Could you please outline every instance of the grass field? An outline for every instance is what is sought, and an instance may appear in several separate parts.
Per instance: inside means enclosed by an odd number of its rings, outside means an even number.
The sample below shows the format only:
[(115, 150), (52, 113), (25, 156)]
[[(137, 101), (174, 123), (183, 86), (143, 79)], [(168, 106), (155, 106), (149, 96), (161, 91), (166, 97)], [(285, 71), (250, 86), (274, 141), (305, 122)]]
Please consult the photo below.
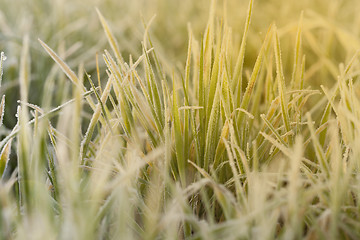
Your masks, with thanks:
[(0, 239), (273, 239), (360, 239), (360, 61), (360, 3), (356, 0), (273, 0), (182, 0), (136, 0), (132, 1), (68, 0), (0, 0), (0, 125)]

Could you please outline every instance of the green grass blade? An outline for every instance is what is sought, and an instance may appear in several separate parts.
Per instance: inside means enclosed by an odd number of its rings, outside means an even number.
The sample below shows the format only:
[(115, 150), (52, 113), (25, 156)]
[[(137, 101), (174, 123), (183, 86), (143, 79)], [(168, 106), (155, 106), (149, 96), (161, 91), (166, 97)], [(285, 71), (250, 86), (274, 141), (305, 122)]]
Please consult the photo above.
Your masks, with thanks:
[[(277, 78), (278, 90), (280, 98), (280, 103), (282, 115), (285, 126), (286, 131), (289, 132), (291, 131), (290, 120), (288, 108), (288, 104), (287, 97), (286, 93), (285, 80), (283, 72), (283, 68), (281, 56), (280, 42), (276, 28), (275, 27), (274, 52), (275, 52), (276, 66)], [(291, 139), (290, 142), (291, 144)]]
[(229, 123), (230, 122), (226, 121), (221, 132), (220, 139), (220, 140), (216, 148), (214, 160), (213, 167), (216, 170), (220, 164), (221, 162), (221, 158), (225, 150), (225, 142), (229, 135)]
[[(185, 106), (189, 106), (189, 94), (190, 88), (189, 90), (190, 72), (191, 61), (192, 47), (192, 37), (191, 32), (190, 32), (187, 57), (185, 69), (184, 93), (185, 97)], [(188, 157), (189, 149), (190, 145), (189, 138), (191, 132), (190, 123), (190, 110), (185, 109), (184, 112), (184, 155)]]
[(253, 0), (250, 0), (249, 3), (248, 7), (248, 11), (244, 29), (242, 40), (240, 47), (240, 51), (239, 52), (234, 70), (232, 82), (232, 86), (233, 90), (235, 87), (236, 91), (236, 108), (240, 107), (241, 100), (242, 94), (242, 79), (243, 69), (245, 54), (247, 37), (250, 24), (251, 20), (253, 5)]
[(4, 172), (6, 166), (9, 160), (10, 153), (11, 149), (11, 145), (12, 139), (9, 141), (8, 141), (2, 150), (0, 154), (0, 178), (1, 178)]
[(211, 112), (205, 141), (204, 165), (203, 168), (208, 171), (209, 164), (213, 164), (213, 162), (215, 155), (216, 147), (218, 143), (218, 126), (220, 118), (220, 88), (220, 84), (218, 83)]
[[(262, 45), (254, 66), (253, 71), (241, 102), (240, 107), (241, 109), (248, 110), (249, 103), (251, 98), (256, 81), (260, 71), (261, 70), (262, 62), (264, 58), (265, 51), (269, 41), (271, 38), (272, 30), (272, 26), (270, 26), (268, 30), (264, 41)], [(241, 127), (243, 125), (244, 113), (240, 111), (238, 114), (237, 121), (237, 128)]]
[(209, 86), (209, 91), (206, 97), (206, 102), (207, 106), (206, 109), (207, 119), (209, 119), (212, 110), (215, 94), (217, 88), (219, 76), (221, 74), (220, 71), (223, 54), (221, 54), (221, 35), (222, 34), (218, 33), (217, 40), (217, 44), (215, 52), (214, 61), (211, 71), (211, 74)]
[(98, 101), (98, 104), (100, 104), (102, 113), (105, 119), (107, 124), (108, 124), (109, 129), (112, 133), (112, 128), (110, 122), (109, 123), (108, 111), (106, 111), (105, 106), (104, 107), (105, 102), (103, 102), (102, 103), (101, 98), (95, 89), (97, 89), (96, 88), (92, 80), (90, 75), (89, 74), (85, 72), (85, 73), (90, 84)]
[[(155, 16), (148, 22), (150, 23), (146, 24), (144, 19), (142, 17), (142, 21), (145, 29), (144, 40), (144, 44), (146, 43), (145, 38), (146, 36), (148, 40), (150, 45), (150, 48), (152, 48), (154, 47), (149, 33), (149, 29), (150, 25), (153, 20)], [(159, 58), (158, 57), (155, 51), (153, 53), (154, 61), (155, 59), (156, 68), (162, 80), (165, 80), (166, 78), (165, 74), (160, 64)]]
[(316, 135), (314, 127), (312, 121), (310, 113), (307, 113), (306, 118), (307, 116), (308, 125), (311, 135), (311, 137), (317, 158), (324, 174), (328, 177), (329, 177), (329, 168), (328, 163), (326, 159), (325, 153), (323, 151), (319, 141)]
[(149, 93), (151, 93), (153, 104), (156, 114), (157, 119), (159, 123), (159, 126), (158, 126), (160, 134), (163, 138), (164, 117), (163, 109), (163, 105), (160, 94), (159, 89), (156, 82), (154, 73), (152, 69), (149, 56), (146, 50), (143, 45), (143, 54), (145, 54), (146, 71), (148, 72), (148, 84), (151, 86), (147, 86), (151, 89), (149, 89)]
[(92, 116), (88, 127), (80, 146), (80, 164), (83, 165), (85, 164), (85, 159), (88, 148), (96, 125), (101, 115), (102, 107), (101, 108), (101, 103), (105, 103), (110, 93), (112, 82), (111, 78), (110, 78), (107, 83), (104, 90), (99, 103), (98, 103), (94, 112)]
[(83, 86), (81, 86), (78, 78), (76, 75), (61, 58), (52, 50), (49, 46), (39, 39), (38, 39), (40, 43), (46, 51), (60, 67), (67, 76), (75, 85), (80, 86), (83, 90)]
[(199, 105), (201, 108), (199, 111), (199, 148), (200, 146), (199, 153), (199, 160), (198, 164), (203, 167), (203, 159), (205, 146), (206, 126), (206, 114), (205, 97), (205, 93), (204, 72), (204, 42), (203, 44), (204, 39), (201, 39), (200, 59), (199, 60), (199, 85), (198, 89)]
[(297, 73), (299, 69), (300, 65), (299, 64), (301, 55), (300, 57), (300, 54), (302, 41), (302, 37), (303, 19), (303, 11), (300, 16), (296, 38), (295, 48), (294, 53), (294, 62), (292, 75), (291, 82), (292, 88), (299, 89), (303, 89), (301, 88), (301, 84), (300, 82), (301, 80), (302, 79), (297, 77)]
[(119, 49), (118, 44), (109, 27), (105, 19), (98, 9), (96, 8), (97, 13), (104, 30), (105, 34), (112, 49), (116, 57), (118, 63), (121, 64), (124, 62), (123, 57), (122, 57)]
[(179, 112), (179, 109), (177, 101), (177, 96), (174, 76), (173, 78), (173, 103), (172, 112), (174, 125), (175, 143), (175, 147), (177, 160), (177, 164), (180, 180), (182, 186), (186, 186), (186, 160), (184, 154), (184, 150), (183, 135), (181, 129), (181, 124)]
[(230, 90), (229, 77), (228, 71), (225, 69), (225, 65), (224, 67), (222, 77), (222, 85), (221, 83), (222, 91), (221, 95), (222, 105), (224, 108), (226, 118), (230, 118), (234, 110), (234, 106), (233, 95), (232, 91)]
[(284, 146), (288, 147), (287, 143), (285, 142), (279, 134), (274, 127), (269, 121), (263, 113), (261, 116), (261, 117), (270, 130), (275, 136), (278, 141), (281, 142)]

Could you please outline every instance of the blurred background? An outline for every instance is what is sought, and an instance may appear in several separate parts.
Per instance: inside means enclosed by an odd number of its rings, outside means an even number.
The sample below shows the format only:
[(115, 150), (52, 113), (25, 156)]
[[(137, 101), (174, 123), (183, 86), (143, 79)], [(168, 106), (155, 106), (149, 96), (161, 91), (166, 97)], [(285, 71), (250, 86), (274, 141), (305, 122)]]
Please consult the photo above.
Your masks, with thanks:
[[(82, 63), (87, 72), (93, 73), (96, 65), (96, 53), (99, 53), (101, 73), (105, 75), (105, 70), (101, 55), (104, 49), (110, 49), (95, 10), (97, 7), (107, 20), (118, 42), (124, 57), (128, 61), (130, 53), (135, 60), (140, 54), (144, 31), (143, 19), (147, 24), (152, 17), (156, 16), (150, 27), (150, 33), (158, 55), (166, 61), (169, 71), (183, 69), (188, 41), (188, 22), (193, 32), (195, 39), (199, 40), (206, 26), (210, 4), (210, 0), (131, 0), (70, 0), (0, 0), (0, 49), (7, 57), (4, 67), (3, 84), (0, 91), (6, 94), (5, 126), (11, 128), (17, 122), (14, 117), (19, 97), (18, 81), (19, 75), (19, 63), (24, 35), (28, 35), (30, 39), (31, 77), (29, 102), (42, 106), (44, 99), (52, 99), (48, 106), (57, 106), (62, 103), (69, 81), (42, 48), (37, 40), (38, 38), (45, 42), (64, 59), (75, 72)], [(285, 66), (292, 64), (293, 49), (298, 21), (302, 11), (304, 11), (304, 25), (303, 50), (308, 56), (307, 67), (310, 73), (306, 78), (309, 84), (316, 86), (323, 84), (331, 86), (336, 80), (338, 63), (348, 61), (360, 46), (359, 36), (360, 16), (360, 5), (357, 0), (304, 0), (300, 1), (290, 0), (255, 0), (250, 31), (252, 42), (248, 42), (244, 69), (251, 69), (258, 52), (258, 48), (269, 25), (275, 21), (279, 29), (283, 52), (283, 59)], [(220, 20), (226, 21), (233, 28), (235, 46), (240, 45), (248, 0), (218, 0), (217, 15)], [(47, 78), (55, 79), (52, 84), (45, 84)]]

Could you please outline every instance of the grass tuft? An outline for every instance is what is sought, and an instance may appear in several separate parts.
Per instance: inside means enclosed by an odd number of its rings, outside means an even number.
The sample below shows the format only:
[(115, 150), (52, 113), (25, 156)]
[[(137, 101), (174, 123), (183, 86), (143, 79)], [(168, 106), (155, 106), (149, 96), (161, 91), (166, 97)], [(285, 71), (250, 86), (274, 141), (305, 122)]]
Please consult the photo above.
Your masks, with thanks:
[(20, 0), (6, 1), (0, 11), (0, 138), (0, 239), (336, 239), (360, 239), (359, 188), (360, 99), (359, 22), (358, 12), (360, 5), (356, 0), (342, 1), (268, 1), (202, 0), (104, 1), (88, 0), (85, 5), (81, 0), (30, 3)]

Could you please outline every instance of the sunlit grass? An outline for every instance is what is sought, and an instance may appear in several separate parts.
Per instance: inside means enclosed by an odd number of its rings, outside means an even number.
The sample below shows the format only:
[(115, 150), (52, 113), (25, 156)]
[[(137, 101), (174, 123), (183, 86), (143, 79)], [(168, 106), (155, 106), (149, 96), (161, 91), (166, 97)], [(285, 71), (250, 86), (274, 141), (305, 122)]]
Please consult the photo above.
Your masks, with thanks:
[[(79, 15), (78, 21), (67, 21), (55, 16), (51, 20), (59, 30), (53, 38), (49, 28), (37, 35), (20, 28), (19, 53), (8, 38), (0, 43), (8, 58), (1, 52), (0, 67), (0, 86), (5, 94), (0, 105), (1, 122), (0, 189), (0, 239), (356, 239), (360, 238), (359, 199), (360, 195), (359, 182), (360, 105), (359, 98), (359, 31), (353, 31), (360, 21), (355, 15), (359, 4), (353, 0), (353, 10), (345, 3), (330, 1), (327, 15), (320, 9), (327, 1), (304, 1), (302, 6), (278, 0), (273, 4), (274, 12), (260, 11), (269, 4), (262, 0), (238, 1), (212, 1), (205, 6), (205, 1), (186, 1), (178, 7), (192, 21), (179, 20), (170, 28), (162, 21), (171, 15), (174, 1), (157, 0), (159, 13), (140, 1), (129, 2), (129, 14), (117, 21), (110, 3), (95, 7), (95, 0), (92, 11), (99, 26), (85, 29), (82, 5), (75, 0), (73, 11)], [(45, 15), (39, 8), (48, 8), (43, 2), (29, 10), (35, 21), (27, 27), (35, 26)], [(15, 120), (7, 119), (2, 125), (3, 113), (17, 108)], [(55, 4), (60, 10), (49, 8), (60, 16), (70, 10), (59, 1)], [(0, 17), (0, 27), (7, 38), (10, 33), (5, 31), (12, 23)], [(9, 86), (8, 76), (16, 76), (18, 88)], [(145, 12), (136, 20), (124, 21), (134, 17), (134, 8)], [(203, 9), (195, 23), (192, 9)], [(335, 17), (347, 11), (355, 18)], [(19, 65), (10, 62), (19, 57)], [(81, 42), (84, 35), (92, 39)], [(234, 15), (234, 5), (240, 17)], [(155, 12), (160, 17), (149, 18)], [(162, 33), (157, 24), (165, 27)], [(183, 26), (186, 32), (174, 26)], [(74, 35), (65, 41), (67, 34)]]

